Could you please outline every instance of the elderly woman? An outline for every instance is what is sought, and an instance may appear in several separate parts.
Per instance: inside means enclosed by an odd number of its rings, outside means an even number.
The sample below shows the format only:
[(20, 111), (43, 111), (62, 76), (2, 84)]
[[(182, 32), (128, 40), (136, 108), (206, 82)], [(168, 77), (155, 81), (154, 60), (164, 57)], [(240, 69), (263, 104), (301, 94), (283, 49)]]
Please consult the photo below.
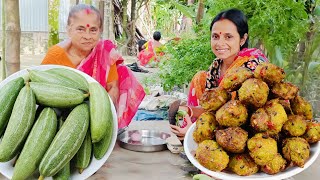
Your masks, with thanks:
[(76, 5), (70, 10), (67, 23), (67, 33), (69, 37), (68, 39), (50, 48), (42, 62), (42, 64), (53, 64), (66, 66), (75, 68), (88, 74), (98, 81), (107, 91), (114, 103), (117, 109), (119, 128), (121, 128), (128, 125), (138, 108), (138, 107), (145, 95), (143, 88), (137, 81), (129, 70), (125, 66), (119, 65), (124, 61), (120, 54), (116, 50), (116, 46), (109, 40), (102, 40), (100, 39), (102, 32), (102, 17), (99, 11), (95, 7), (84, 4)]

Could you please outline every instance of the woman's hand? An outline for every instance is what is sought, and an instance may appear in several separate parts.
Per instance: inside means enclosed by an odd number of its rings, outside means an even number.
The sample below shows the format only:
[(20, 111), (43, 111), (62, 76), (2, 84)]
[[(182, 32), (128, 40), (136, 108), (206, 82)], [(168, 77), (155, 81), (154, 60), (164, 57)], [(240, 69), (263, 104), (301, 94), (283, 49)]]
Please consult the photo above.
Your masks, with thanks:
[(175, 134), (175, 136), (176, 134), (179, 140), (183, 140), (187, 131), (190, 127), (192, 124), (191, 117), (188, 115), (186, 115), (183, 117), (184, 119), (185, 124), (186, 122), (186, 126), (182, 128), (178, 126), (174, 125), (170, 125), (171, 132)]

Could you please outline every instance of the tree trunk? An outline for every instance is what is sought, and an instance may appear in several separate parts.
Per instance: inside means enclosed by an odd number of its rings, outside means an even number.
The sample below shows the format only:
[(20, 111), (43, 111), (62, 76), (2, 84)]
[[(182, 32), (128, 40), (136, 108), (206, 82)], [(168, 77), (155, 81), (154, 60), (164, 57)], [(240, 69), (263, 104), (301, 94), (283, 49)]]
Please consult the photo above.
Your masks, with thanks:
[(308, 80), (309, 66), (310, 63), (312, 58), (312, 51), (311, 53), (312, 45), (312, 40), (315, 33), (313, 30), (314, 23), (311, 23), (309, 28), (310, 30), (311, 31), (307, 32), (307, 39), (305, 44), (306, 46), (304, 53), (303, 60), (304, 61), (303, 68), (302, 78), (301, 85), (301, 90), (300, 92), (302, 96), (305, 96), (307, 92), (305, 91), (306, 89), (306, 84)]
[(49, 33), (48, 44), (48, 48), (58, 43), (59, 43), (59, 10), (60, 0), (49, 0), (48, 5), (49, 5), (48, 10), (48, 15)]
[[(187, 17), (184, 15), (183, 14), (183, 18), (181, 27), (181, 31), (186, 32), (190, 31), (192, 28), (192, 19)], [(194, 4), (194, 0), (187, 0), (187, 5), (191, 5)]]
[(115, 39), (114, 32), (113, 13), (114, 15), (113, 6), (113, 1), (111, 0), (106, 0), (104, 4), (104, 12), (103, 17), (104, 21), (103, 26), (103, 38), (105, 39), (109, 39), (114, 41)]
[(6, 48), (5, 55), (7, 74), (8, 75), (10, 75), (20, 70), (20, 45), (21, 31), (20, 27), (19, 8), (19, 0), (5, 0), (5, 19), (6, 25), (5, 29), (6, 33), (5, 40), (6, 44), (5, 45)]
[(1, 13), (2, 17), (2, 56), (0, 60), (1, 60), (1, 80), (4, 80), (6, 78), (6, 74), (5, 57), (5, 0), (2, 0), (2, 10), (1, 8), (2, 15)]
[(198, 9), (197, 13), (196, 22), (198, 25), (200, 23), (203, 17), (204, 13), (204, 2), (203, 1), (205, 0), (199, 0), (198, 5)]
[(129, 26), (129, 33), (127, 47), (128, 47), (127, 52), (128, 55), (135, 55), (137, 54), (136, 50), (135, 33), (135, 22), (136, 12), (135, 14), (136, 8), (136, 0), (131, 0), (131, 20)]
[(124, 34), (125, 38), (128, 38), (128, 33), (129, 35), (128, 28), (128, 16), (127, 12), (128, 4), (128, 0), (123, 0), (122, 3), (122, 27), (124, 31)]

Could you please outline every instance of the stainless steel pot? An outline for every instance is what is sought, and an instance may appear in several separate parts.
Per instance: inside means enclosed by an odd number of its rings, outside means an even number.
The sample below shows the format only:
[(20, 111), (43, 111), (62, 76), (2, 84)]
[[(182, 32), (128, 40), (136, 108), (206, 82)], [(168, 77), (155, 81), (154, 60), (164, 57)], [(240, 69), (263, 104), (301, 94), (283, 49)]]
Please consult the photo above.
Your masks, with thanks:
[(131, 131), (126, 131), (122, 133), (118, 136), (118, 139), (120, 147), (130, 150), (134, 151), (143, 152), (153, 152), (165, 150), (167, 149), (166, 143), (166, 139), (171, 136), (170, 135), (170, 134), (164, 132), (153, 130), (129, 130)]

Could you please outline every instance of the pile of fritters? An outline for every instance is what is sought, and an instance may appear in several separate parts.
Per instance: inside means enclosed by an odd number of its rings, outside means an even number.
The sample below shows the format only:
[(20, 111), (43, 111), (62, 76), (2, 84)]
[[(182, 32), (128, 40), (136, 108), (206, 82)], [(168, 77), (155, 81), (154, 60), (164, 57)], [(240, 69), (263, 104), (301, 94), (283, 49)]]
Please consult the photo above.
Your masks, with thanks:
[(310, 155), (310, 144), (320, 141), (320, 123), (313, 120), (312, 105), (302, 97), (298, 95), (299, 88), (291, 83), (284, 81), (285, 75), (284, 70), (270, 63), (262, 63), (257, 66), (256, 70), (252, 72), (242, 67), (229, 71), (222, 80), (218, 88), (205, 92), (200, 100), (200, 105), (207, 111), (198, 118), (193, 135), (194, 140), (198, 143), (198, 147), (196, 151), (195, 158), (205, 167), (213, 171), (231, 171), (239, 175), (244, 176), (250, 175), (260, 171), (270, 174), (275, 174), (291, 166), (296, 166), (303, 167)]

